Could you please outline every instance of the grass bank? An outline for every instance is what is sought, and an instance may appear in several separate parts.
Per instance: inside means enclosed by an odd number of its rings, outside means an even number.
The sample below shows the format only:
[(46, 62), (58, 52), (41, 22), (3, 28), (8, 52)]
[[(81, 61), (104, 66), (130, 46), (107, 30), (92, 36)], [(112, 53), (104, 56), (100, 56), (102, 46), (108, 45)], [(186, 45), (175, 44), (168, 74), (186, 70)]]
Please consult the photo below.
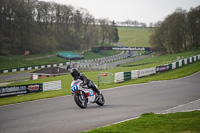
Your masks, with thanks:
[(152, 30), (148, 28), (144, 28), (128, 27), (118, 27), (118, 32), (120, 39), (119, 38), (119, 43), (120, 43), (126, 46), (131, 47), (150, 47), (149, 42), (149, 37), (152, 33)]
[(163, 55), (159, 56), (155, 54), (153, 54), (150, 56), (146, 58), (142, 59), (138, 61), (135, 61), (128, 63), (120, 65), (122, 67), (130, 65), (146, 64), (153, 64), (150, 66), (155, 66), (163, 64), (169, 64), (174, 62), (177, 61), (177, 57), (181, 59), (183, 59), (193, 56), (200, 54), (200, 49), (196, 49), (194, 50), (186, 51), (179, 53), (173, 54)]
[[(51, 81), (61, 80), (62, 82), (62, 89), (60, 90), (46, 92), (42, 92), (25, 95), (16, 96), (4, 98), (0, 98), (0, 105), (4, 105), (9, 104), (21, 102), (34, 100), (47, 98), (59, 96), (67, 95), (71, 94), (70, 87), (70, 86), (72, 79), (71, 75), (66, 75), (36, 80), (21, 82), (10, 84), (10, 86), (19, 85), (32, 84), (37, 83), (41, 83)], [(189, 64), (180, 68), (162, 73), (158, 73), (154, 75), (146, 77), (136, 79), (116, 84), (114, 83), (106, 84), (104, 85), (100, 84), (99, 89), (104, 89), (121, 86), (126, 85), (144, 83), (152, 81), (164, 80), (168, 80), (178, 78), (184, 77), (195, 73), (199, 71), (200, 71), (200, 61), (198, 61), (191, 64)], [(113, 73), (113, 74), (117, 72), (124, 71), (137, 70), (149, 67), (151, 67), (155, 64), (147, 64), (149, 65), (145, 65), (133, 67), (118, 67), (111, 69), (103, 71), (84, 72), (85, 75), (90, 79), (96, 83), (94, 84), (98, 84), (98, 76), (99, 72), (109, 72)], [(154, 58), (160, 58), (158, 57), (151, 57)]]
[[(32, 55), (29, 57), (21, 55), (14, 55), (4, 56), (0, 56), (0, 61), (1, 65), (0, 66), (0, 70), (4, 70), (17, 68), (28, 67), (32, 66), (43, 65), (54, 64), (67, 62), (68, 60), (58, 57), (57, 58), (56, 53), (53, 54), (56, 56), (53, 56), (47, 57), (48, 56), (46, 54)], [(95, 53), (90, 51), (85, 53), (84, 56), (86, 60), (91, 59), (99, 58), (108, 56), (115, 55), (120, 53), (120, 51), (103, 51), (99, 53)], [(27, 59), (31, 59), (29, 58), (36, 58), (38, 59), (27, 60)], [(45, 57), (47, 58), (38, 58), (36, 57)]]
[(160, 114), (148, 113), (142, 114), (139, 118), (131, 120), (125, 122), (104, 127), (92, 130), (86, 133), (133, 133), (199, 133), (200, 131), (200, 125), (199, 127), (200, 119), (200, 111), (194, 111), (192, 112), (186, 112), (166, 114)]

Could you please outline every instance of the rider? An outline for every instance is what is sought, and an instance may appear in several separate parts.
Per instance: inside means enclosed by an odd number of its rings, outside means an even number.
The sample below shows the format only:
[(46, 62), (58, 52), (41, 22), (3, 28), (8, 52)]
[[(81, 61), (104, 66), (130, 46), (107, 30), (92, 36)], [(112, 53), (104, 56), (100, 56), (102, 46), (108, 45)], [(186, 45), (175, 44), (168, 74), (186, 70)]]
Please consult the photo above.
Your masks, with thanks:
[(93, 91), (94, 91), (99, 95), (100, 95), (100, 91), (97, 89), (96, 85), (83, 74), (79, 72), (77, 68), (72, 68), (70, 71), (72, 76), (74, 79), (72, 80), (75, 80), (79, 79), (83, 81), (81, 84), (81, 86), (87, 85), (90, 89), (91, 87)]

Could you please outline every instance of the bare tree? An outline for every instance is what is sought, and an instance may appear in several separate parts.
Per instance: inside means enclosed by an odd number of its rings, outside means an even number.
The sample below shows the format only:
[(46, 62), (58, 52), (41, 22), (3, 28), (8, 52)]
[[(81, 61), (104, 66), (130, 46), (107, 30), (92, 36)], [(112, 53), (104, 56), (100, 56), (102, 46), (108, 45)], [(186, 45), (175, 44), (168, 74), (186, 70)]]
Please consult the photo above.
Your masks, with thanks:
[[(85, 48), (86, 49), (97, 44), (99, 39), (101, 39), (103, 45), (105, 41), (111, 39), (112, 31), (110, 27), (109, 20), (105, 19), (101, 19), (99, 23), (95, 23), (95, 19), (88, 11), (81, 9), (75, 10), (72, 6), (62, 5), (57, 3), (51, 2), (47, 2), (35, 0), (0, 0), (0, 54), (23, 54), (25, 50), (29, 50), (31, 54), (36, 53), (41, 53), (46, 51), (51, 52), (56, 49), (68, 50)], [(101, 26), (97, 26), (100, 22)], [(85, 44), (82, 46), (80, 45)], [(101, 34), (101, 36), (98, 35)]]
[(106, 37), (107, 37), (109, 28), (108, 29), (109, 25), (109, 20), (107, 19), (99, 19), (99, 21), (101, 29), (101, 45), (104, 45)]
[(181, 49), (186, 49), (187, 28), (186, 23), (186, 11), (181, 9), (182, 8), (178, 8), (175, 12), (170, 15), (168, 15), (164, 21), (165, 22), (160, 23), (160, 22), (156, 25), (156, 29), (153, 34), (150, 38), (150, 42), (151, 46), (156, 47), (160, 51), (170, 53), (176, 53), (180, 52)]
[(190, 44), (191, 46), (196, 48), (200, 47), (200, 5), (195, 8), (191, 8), (188, 14), (188, 22), (189, 32)]

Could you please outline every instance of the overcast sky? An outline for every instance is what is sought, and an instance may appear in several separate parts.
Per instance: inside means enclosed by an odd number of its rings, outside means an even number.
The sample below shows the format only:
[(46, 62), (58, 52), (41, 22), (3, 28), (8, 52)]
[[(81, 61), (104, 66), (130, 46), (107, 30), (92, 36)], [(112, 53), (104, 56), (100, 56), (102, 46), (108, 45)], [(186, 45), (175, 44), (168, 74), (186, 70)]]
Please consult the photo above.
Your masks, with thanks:
[(125, 21), (129, 19), (132, 20), (136, 20), (140, 22), (144, 22), (144, 23), (148, 24), (151, 22), (163, 21), (167, 16), (175, 11), (175, 9), (180, 7), (188, 11), (192, 7), (196, 7), (200, 4), (200, 0), (41, 0), (44, 1), (49, 1), (49, 2), (53, 1), (57, 3), (68, 5), (73, 5), (71, 6), (77, 7), (84, 8), (88, 10), (90, 14), (92, 14), (96, 19), (101, 18), (108, 18), (109, 20), (120, 21)]

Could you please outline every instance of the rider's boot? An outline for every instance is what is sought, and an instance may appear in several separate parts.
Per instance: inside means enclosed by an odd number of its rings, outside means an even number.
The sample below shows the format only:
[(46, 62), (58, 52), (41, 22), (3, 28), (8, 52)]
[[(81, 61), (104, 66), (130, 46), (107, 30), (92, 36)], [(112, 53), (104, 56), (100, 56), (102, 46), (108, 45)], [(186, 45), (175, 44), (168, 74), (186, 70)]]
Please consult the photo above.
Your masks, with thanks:
[(102, 94), (100, 92), (95, 85), (93, 86), (92, 87), (93, 92), (94, 90), (98, 95)]
[(95, 87), (97, 86), (92, 86), (92, 90), (96, 93), (96, 97), (95, 100), (96, 102), (99, 98), (101, 94), (101, 92)]

